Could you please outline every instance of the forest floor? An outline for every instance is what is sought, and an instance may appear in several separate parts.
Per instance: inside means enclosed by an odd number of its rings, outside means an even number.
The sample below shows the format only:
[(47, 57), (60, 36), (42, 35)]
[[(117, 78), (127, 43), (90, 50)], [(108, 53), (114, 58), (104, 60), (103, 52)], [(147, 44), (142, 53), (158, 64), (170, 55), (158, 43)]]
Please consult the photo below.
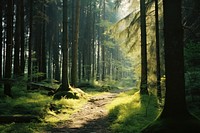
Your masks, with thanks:
[(70, 116), (68, 120), (61, 124), (59, 124), (54, 128), (50, 130), (52, 131), (47, 131), (47, 133), (108, 133), (112, 132), (109, 129), (109, 123), (108, 112), (105, 107), (105, 105), (109, 104), (110, 102), (114, 100), (121, 91), (127, 91), (125, 90), (119, 90), (117, 91), (109, 92), (105, 94), (102, 94), (97, 96), (91, 97), (85, 105), (78, 111)]

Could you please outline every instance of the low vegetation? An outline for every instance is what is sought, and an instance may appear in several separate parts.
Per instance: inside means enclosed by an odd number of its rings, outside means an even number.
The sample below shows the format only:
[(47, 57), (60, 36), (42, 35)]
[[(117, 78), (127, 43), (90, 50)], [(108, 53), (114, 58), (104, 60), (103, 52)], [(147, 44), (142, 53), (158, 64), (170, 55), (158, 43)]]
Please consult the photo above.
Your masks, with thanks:
[[(0, 118), (6, 117), (7, 118), (12, 120), (7, 120), (6, 122), (0, 121), (3, 125), (0, 125), (0, 129), (1, 133), (35, 133), (39, 132), (38, 133), (42, 132), (55, 125), (56, 123), (65, 121), (70, 115), (76, 111), (87, 102), (87, 97), (76, 99), (68, 99), (64, 97), (63, 97), (59, 100), (53, 100), (53, 96), (48, 96), (48, 91), (44, 90), (26, 90), (26, 86), (22, 86), (21, 84), (16, 85), (18, 86), (13, 87), (13, 91), (15, 94), (13, 98), (8, 97), (3, 95), (1, 95), (0, 102)], [(34, 120), (27, 120), (32, 122), (28, 123), (24, 123), (24, 121), (13, 120), (13, 117), (17, 117), (16, 116), (20, 119), (30, 119), (33, 117), (28, 117), (28, 118), (25, 116), (33, 116), (39, 120), (39, 122)], [(4, 91), (1, 87), (0, 90), (0, 91)], [(4, 93), (0, 92), (0, 95)]]
[(111, 131), (117, 133), (117, 132), (130, 133), (139, 133), (141, 129), (145, 127), (148, 123), (152, 122), (158, 115), (161, 110), (161, 109), (157, 103), (157, 100), (155, 96), (154, 95), (146, 96), (148, 95), (142, 96), (141, 97), (137, 89), (133, 89), (133, 90), (126, 92), (122, 93), (109, 105), (106, 107), (110, 110), (109, 117), (111, 121), (110, 124)]
[[(1, 122), (0, 129), (1, 133), (39, 133), (52, 130), (50, 129), (57, 125), (64, 122), (68, 119), (70, 115), (78, 111), (83, 105), (87, 103), (89, 98), (94, 96), (103, 95), (109, 92), (121, 91), (121, 92), (110, 104), (106, 105), (106, 108), (109, 112), (108, 118), (109, 122), (109, 129), (115, 133), (119, 132), (128, 133), (139, 133), (143, 128), (154, 120), (158, 116), (162, 109), (162, 107), (157, 100), (156, 96), (152, 93), (148, 96), (147, 95), (141, 96), (137, 88), (133, 88), (121, 90), (120, 88), (114, 87), (109, 84), (105, 85), (98, 84), (98, 85), (84, 83), (80, 85), (84, 97), (79, 97), (78, 99), (74, 99), (63, 97), (62, 96), (59, 100), (55, 100), (53, 95), (49, 96), (47, 90), (40, 89), (38, 90), (27, 90), (25, 86), (19, 82), (18, 86), (13, 87), (13, 91), (15, 97), (11, 98), (3, 95), (1, 95), (0, 102), (0, 117), (4, 117), (8, 118), (8, 123)], [(199, 101), (192, 101), (191, 97), (189, 94), (187, 98), (189, 110), (198, 117), (200, 116), (199, 107)], [(23, 122), (12, 121), (16, 116), (25, 119), (30, 119), (27, 123)], [(0, 86), (0, 91), (4, 91), (3, 90)], [(37, 118), (36, 120), (31, 118)]]

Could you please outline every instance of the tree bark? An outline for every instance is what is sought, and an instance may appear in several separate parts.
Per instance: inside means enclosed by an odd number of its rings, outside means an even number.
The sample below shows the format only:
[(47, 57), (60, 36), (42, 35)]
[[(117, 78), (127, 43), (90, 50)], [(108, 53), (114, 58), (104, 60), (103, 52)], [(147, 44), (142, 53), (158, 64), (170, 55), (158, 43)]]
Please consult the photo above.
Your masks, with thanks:
[(160, 45), (159, 40), (160, 42), (159, 35), (159, 11), (158, 4), (158, 0), (155, 0), (155, 18), (156, 34), (156, 63), (157, 73), (156, 71), (157, 79), (157, 95), (160, 100), (161, 100), (162, 96), (161, 91), (161, 84), (160, 79), (161, 81), (160, 68)]
[[(30, 16), (29, 20), (30, 18), (29, 26), (29, 30), (30, 34), (29, 35), (28, 50), (28, 82), (31, 82), (32, 70), (32, 27), (33, 15), (32, 11), (33, 7), (33, 0), (28, 1), (30, 2), (29, 5), (30, 3), (29, 7), (30, 11)], [(27, 86), (27, 89), (29, 89), (29, 86)]]
[[(106, 35), (102, 34), (102, 40), (103, 44), (101, 45), (102, 47), (102, 81), (106, 80), (105, 79), (106, 73), (106, 66), (105, 63), (106, 65), (105, 56), (105, 43), (104, 45), (105, 41), (105, 36)], [(104, 22), (106, 19), (105, 15), (107, 14), (105, 14), (106, 6), (106, 0), (103, 0), (103, 18)], [(105, 30), (106, 29), (103, 29), (103, 33)]]
[(24, 0), (21, 0), (20, 5), (21, 13), (20, 11), (21, 16), (20, 20), (21, 24), (21, 31), (20, 29), (21, 33), (20, 32), (21, 36), (21, 54), (20, 52), (21, 56), (21, 60), (20, 58), (21, 62), (20, 67), (21, 71), (20, 69), (20, 74), (24, 74), (25, 66), (25, 54), (24, 56), (25, 49), (24, 51), (25, 47), (24, 44), (25, 42), (24, 37), (25, 39), (24, 32)]
[(2, 73), (3, 75), (2, 68), (2, 52), (3, 42), (1, 41), (3, 41), (2, 37), (3, 33), (2, 34), (3, 28), (2, 23), (3, 19), (2, 21), (3, 15), (3, 4), (2, 0), (0, 2), (0, 80), (2, 80)]
[(164, 8), (164, 34), (165, 40), (164, 38), (165, 44), (165, 59), (166, 81), (166, 92), (164, 109), (161, 115), (161, 117), (165, 118), (166, 117), (182, 117), (187, 115), (188, 113), (186, 106), (185, 93), (185, 89), (184, 68), (184, 64), (183, 47), (184, 49), (183, 38), (182, 20), (181, 13), (181, 0), (178, 0), (175, 2), (171, 0), (165, 0), (164, 2), (163, 0)]
[(78, 63), (77, 65), (78, 61), (78, 48), (79, 32), (79, 27), (80, 11), (80, 0), (76, 0), (76, 11), (75, 26), (75, 35), (74, 42), (72, 46), (72, 62), (71, 77), (71, 82), (72, 86), (76, 86), (77, 84), (77, 75)]
[(65, 0), (63, 2), (63, 43), (62, 47), (63, 51), (63, 57), (62, 72), (62, 85), (61, 90), (64, 91), (69, 91), (70, 89), (69, 90), (68, 77), (68, 16), (67, 12), (68, 14), (67, 10), (68, 2)]
[(16, 5), (16, 19), (15, 34), (15, 38), (14, 53), (14, 77), (17, 78), (20, 74), (21, 71), (20, 68), (21, 70), (20, 65), (20, 57), (19, 52), (20, 54), (21, 38), (21, 0), (17, 0)]
[[(7, 14), (7, 28), (6, 45), (6, 56), (5, 73), (5, 77), (6, 79), (10, 79), (11, 78), (12, 62), (12, 56), (13, 40), (13, 0), (7, 0), (7, 6), (6, 10)], [(11, 98), (11, 84), (7, 83), (5, 83), (4, 86), (4, 94), (10, 96)]]
[(141, 94), (148, 94), (147, 85), (147, 48), (146, 44), (147, 46), (146, 35), (146, 11), (145, 0), (140, 0), (140, 11), (141, 15), (140, 13), (141, 19), (141, 76), (140, 91)]

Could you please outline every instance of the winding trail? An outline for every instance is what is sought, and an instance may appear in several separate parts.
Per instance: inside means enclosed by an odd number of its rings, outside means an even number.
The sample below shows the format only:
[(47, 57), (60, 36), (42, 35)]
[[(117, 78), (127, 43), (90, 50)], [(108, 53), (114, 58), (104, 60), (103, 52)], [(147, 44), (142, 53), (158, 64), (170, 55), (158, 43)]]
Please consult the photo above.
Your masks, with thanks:
[(113, 99), (117, 97), (117, 95), (122, 91), (114, 91), (116, 92), (112, 92), (108, 93), (93, 97), (91, 97), (85, 105), (77, 112), (71, 115), (70, 117), (64, 124), (58, 125), (49, 132), (47, 133), (109, 133), (112, 131), (109, 131), (108, 126), (109, 119), (107, 118), (108, 112), (105, 108), (105, 105), (110, 103)]

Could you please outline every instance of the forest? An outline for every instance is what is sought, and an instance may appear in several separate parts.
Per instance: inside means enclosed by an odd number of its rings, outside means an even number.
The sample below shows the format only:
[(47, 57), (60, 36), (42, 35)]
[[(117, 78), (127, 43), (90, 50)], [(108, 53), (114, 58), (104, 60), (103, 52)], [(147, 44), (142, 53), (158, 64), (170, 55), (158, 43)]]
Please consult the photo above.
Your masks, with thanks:
[(200, 0), (0, 0), (0, 104), (0, 133), (118, 133), (200, 133), (200, 35)]

